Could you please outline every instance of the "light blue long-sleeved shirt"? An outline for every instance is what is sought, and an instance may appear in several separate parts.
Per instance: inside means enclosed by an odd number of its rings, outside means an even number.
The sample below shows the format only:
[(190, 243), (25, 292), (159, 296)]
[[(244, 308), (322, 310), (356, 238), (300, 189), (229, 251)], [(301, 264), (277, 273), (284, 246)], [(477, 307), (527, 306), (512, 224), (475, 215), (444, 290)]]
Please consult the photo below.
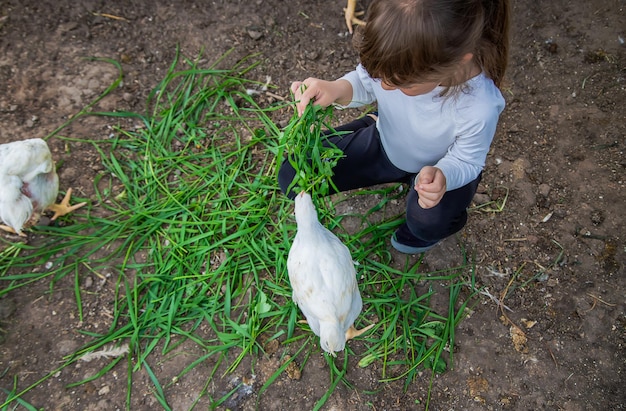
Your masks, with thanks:
[(358, 107), (376, 101), (378, 106), (377, 126), (385, 152), (394, 166), (411, 173), (418, 173), (422, 167), (429, 165), (438, 167), (446, 177), (447, 190), (452, 190), (462, 187), (475, 179), (483, 169), (488, 152), (495, 133), (499, 116), (505, 105), (504, 98), (493, 82), (482, 73), (467, 82), (467, 91), (445, 97), (438, 97), (442, 90), (439, 86), (429, 93), (417, 96), (407, 96), (397, 89), (390, 91), (382, 89), (380, 80), (371, 78), (365, 69), (360, 65), (355, 70), (341, 77), (351, 83), (353, 91), (352, 101), (347, 107)]

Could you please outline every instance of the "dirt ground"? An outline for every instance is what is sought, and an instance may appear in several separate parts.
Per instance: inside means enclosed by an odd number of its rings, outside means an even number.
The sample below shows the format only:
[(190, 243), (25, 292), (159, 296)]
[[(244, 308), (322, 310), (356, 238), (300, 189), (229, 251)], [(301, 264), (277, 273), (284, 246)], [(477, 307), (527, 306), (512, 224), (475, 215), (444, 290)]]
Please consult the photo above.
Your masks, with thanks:
[[(625, 218), (626, 192), (626, 137), (625, 4), (623, 0), (513, 0), (512, 48), (505, 96), (507, 103), (475, 203), (507, 200), (500, 212), (472, 211), (468, 225), (457, 238), (451, 238), (427, 254), (422, 270), (437, 269), (454, 263), (461, 242), (476, 259), (476, 279), (497, 297), (510, 285), (505, 302), (509, 318), (523, 329), (527, 342), (515, 346), (510, 326), (501, 320), (497, 305), (486, 296), (457, 330), (454, 368), (434, 379), (430, 410), (626, 410)], [(124, 70), (124, 84), (99, 104), (99, 110), (143, 110), (146, 95), (161, 80), (179, 45), (183, 55), (195, 57), (203, 50), (208, 64), (231, 48), (233, 59), (259, 52), (262, 64), (251, 74), (262, 82), (268, 74), (277, 94), (287, 97), (290, 82), (312, 76), (333, 79), (352, 69), (358, 61), (342, 17), (343, 0), (305, 0), (127, 1), (7, 0), (0, 2), (0, 143), (47, 135), (105, 90), (118, 74), (112, 65), (82, 59), (91, 55), (119, 60)], [(11, 390), (16, 375), (21, 389), (35, 382), (86, 341), (77, 330), (102, 328), (114, 297), (110, 289), (86, 280), (86, 321), (81, 325), (73, 315), (73, 285), (61, 283), (49, 294), (49, 282), (21, 288), (0, 300), (0, 388)], [(322, 357), (310, 359), (299, 380), (281, 377), (260, 397), (256, 395), (277, 360), (269, 352), (252, 363), (244, 363), (232, 374), (211, 383), (208, 391), (216, 395), (245, 380), (248, 388), (217, 409), (310, 409), (327, 389), (329, 369)], [(126, 369), (122, 366), (87, 384), (69, 389), (65, 385), (90, 375), (102, 365), (91, 364), (65, 371), (28, 392), (23, 398), (38, 408), (65, 410), (123, 409), (126, 397)], [(379, 383), (381, 369), (375, 365), (364, 369), (355, 366), (347, 375), (354, 388), (340, 385), (323, 408), (329, 410), (394, 410), (423, 409), (430, 375), (426, 373), (402, 392), (402, 382)], [(94, 202), (93, 176), (103, 168), (91, 145), (65, 142), (54, 138), (49, 141), (56, 161), (64, 161), (59, 171), (62, 190), (68, 187)], [(206, 382), (202, 370), (209, 372), (214, 364), (201, 365), (166, 389), (166, 397), (175, 411), (189, 409)], [(133, 387), (132, 410), (159, 409), (148, 375), (137, 373)], [(100, 139), (108, 136), (107, 119), (89, 117), (63, 131), (64, 136)], [(178, 373), (186, 362), (163, 361), (155, 372), (165, 381)], [(358, 200), (348, 200), (349, 207), (366, 210)], [(209, 405), (201, 400), (195, 409), (208, 409)], [(358, 113), (346, 111), (339, 118), (349, 118)], [(182, 354), (193, 355), (192, 345)]]

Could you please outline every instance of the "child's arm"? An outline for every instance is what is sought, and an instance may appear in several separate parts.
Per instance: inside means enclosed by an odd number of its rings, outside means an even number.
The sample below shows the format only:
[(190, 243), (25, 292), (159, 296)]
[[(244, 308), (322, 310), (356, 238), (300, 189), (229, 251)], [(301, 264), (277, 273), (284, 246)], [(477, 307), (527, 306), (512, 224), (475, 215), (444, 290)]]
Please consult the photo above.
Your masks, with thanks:
[(297, 102), (296, 107), (300, 116), (312, 99), (316, 105), (326, 107), (334, 103), (342, 105), (346, 105), (351, 102), (353, 92), (351, 83), (346, 80), (340, 79), (333, 81), (327, 81), (314, 78), (309, 78), (301, 82), (293, 82), (291, 86), (291, 90), (294, 94), (294, 98)]

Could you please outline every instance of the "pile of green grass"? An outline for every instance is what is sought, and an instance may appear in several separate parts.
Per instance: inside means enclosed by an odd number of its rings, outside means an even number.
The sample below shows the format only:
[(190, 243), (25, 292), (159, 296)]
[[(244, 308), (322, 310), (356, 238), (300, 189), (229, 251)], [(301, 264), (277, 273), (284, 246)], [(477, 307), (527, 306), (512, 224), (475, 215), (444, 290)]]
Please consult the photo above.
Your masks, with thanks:
[[(148, 98), (146, 113), (92, 113), (89, 106), (78, 115), (98, 115), (121, 121), (132, 119), (141, 126), (128, 129), (117, 126), (110, 141), (89, 141), (99, 153), (106, 170), (94, 178), (98, 203), (76, 212), (75, 223), (59, 227), (39, 227), (35, 229), (46, 237), (36, 248), (23, 243), (4, 244), (0, 257), (0, 297), (40, 280), (49, 281), (51, 290), (62, 277), (73, 276), (76, 309), (80, 321), (83, 317), (81, 279), (88, 274), (100, 275), (103, 270), (115, 272), (116, 296), (111, 326), (101, 333), (83, 331), (92, 341), (64, 360), (59, 370), (77, 361), (82, 355), (113, 345), (129, 344), (129, 354), (115, 358), (95, 376), (72, 385), (79, 385), (103, 375), (124, 359), (128, 368), (127, 406), (130, 402), (133, 372), (143, 368), (153, 380), (154, 394), (164, 409), (170, 409), (165, 393), (167, 384), (152, 370), (151, 359), (156, 350), (165, 355), (189, 339), (203, 349), (204, 355), (190, 362), (177, 379), (211, 356), (227, 362), (228, 371), (234, 371), (246, 356), (257, 357), (263, 350), (259, 337), (293, 346), (294, 357), (303, 369), (311, 353), (321, 352), (311, 330), (298, 322), (301, 316), (291, 298), (286, 266), (287, 253), (295, 233), (292, 203), (277, 189), (276, 170), (286, 153), (296, 153), (294, 165), (300, 172), (293, 186), (322, 195), (328, 188), (330, 166), (339, 154), (334, 149), (320, 150), (320, 132), (331, 125), (332, 110), (309, 109), (302, 118), (294, 116), (286, 128), (278, 128), (272, 116), (293, 108), (286, 103), (261, 108), (246, 90), (260, 85), (245, 79), (256, 63), (245, 60), (229, 69), (200, 68), (196, 60), (177, 58)], [(366, 351), (355, 353), (348, 346), (343, 357), (327, 357), (330, 371), (329, 389), (315, 406), (320, 409), (339, 383), (349, 384), (345, 376), (349, 356), (357, 355), (362, 368), (376, 361), (382, 364), (384, 382), (403, 378), (407, 387), (425, 367), (441, 373), (452, 360), (450, 353), (444, 362), (444, 351), (454, 345), (454, 329), (461, 320), (469, 298), (461, 298), (461, 290), (473, 277), (469, 263), (443, 273), (420, 273), (420, 260), (401, 269), (394, 268), (386, 240), (403, 219), (399, 215), (374, 224), (367, 219), (400, 193), (395, 186), (382, 190), (380, 203), (363, 216), (363, 229), (350, 235), (335, 229), (356, 260), (364, 303), (363, 317), (377, 320), (376, 328), (362, 338)], [(445, 282), (449, 295), (449, 309), (443, 314), (434, 313), (429, 302), (434, 290), (418, 295), (416, 288), (432, 281)], [(8, 409), (10, 404), (25, 404), (21, 396), (59, 371), (55, 369), (21, 391), (16, 382), (0, 409)], [(332, 201), (326, 200), (320, 209), (322, 221), (331, 228), (340, 227), (342, 216), (334, 216)], [(267, 390), (285, 368), (287, 362), (259, 389), (258, 396)], [(210, 400), (216, 406), (226, 401), (230, 394)], [(105, 94), (113, 91), (121, 80), (121, 75)], [(67, 123), (54, 132), (54, 138), (71, 139), (57, 135)], [(300, 160), (311, 152), (312, 163)], [(32, 270), (47, 263), (48, 271)], [(210, 332), (200, 332), (200, 325), (209, 326)], [(376, 194), (364, 190), (358, 195)], [(390, 370), (404, 370), (393, 375)]]

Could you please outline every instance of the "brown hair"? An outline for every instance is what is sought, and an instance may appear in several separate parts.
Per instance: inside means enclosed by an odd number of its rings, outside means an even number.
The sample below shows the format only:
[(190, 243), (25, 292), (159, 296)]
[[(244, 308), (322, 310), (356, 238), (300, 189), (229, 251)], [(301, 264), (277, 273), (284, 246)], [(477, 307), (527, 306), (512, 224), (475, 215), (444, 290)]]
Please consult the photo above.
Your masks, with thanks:
[(454, 86), (459, 83), (459, 65), (466, 54), (472, 53), (474, 61), (499, 88), (506, 69), (508, 58), (509, 0), (374, 0), (368, 10), (368, 18), (366, 26), (358, 31), (355, 37), (355, 45), (360, 55), (361, 63), (372, 77), (379, 78), (389, 84), (402, 87), (421, 82), (438, 81)]

